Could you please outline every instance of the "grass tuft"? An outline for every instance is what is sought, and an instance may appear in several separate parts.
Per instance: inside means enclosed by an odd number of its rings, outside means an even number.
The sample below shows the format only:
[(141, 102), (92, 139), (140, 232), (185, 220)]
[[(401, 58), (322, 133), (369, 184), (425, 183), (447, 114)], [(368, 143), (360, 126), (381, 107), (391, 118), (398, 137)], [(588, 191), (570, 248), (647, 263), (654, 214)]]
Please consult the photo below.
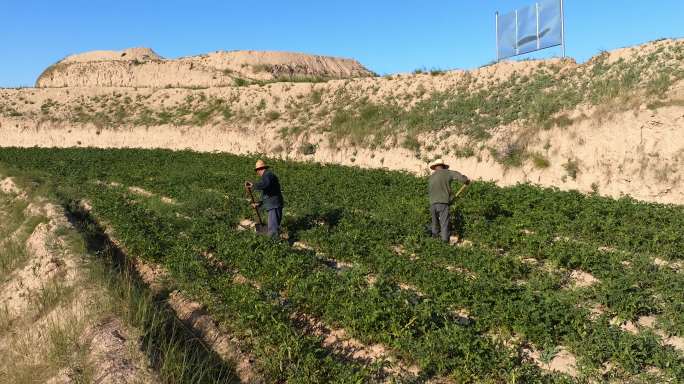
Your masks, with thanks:
[(530, 157), (535, 167), (539, 169), (545, 169), (549, 167), (550, 166), (550, 162), (543, 154), (537, 153), (535, 152), (530, 155)]

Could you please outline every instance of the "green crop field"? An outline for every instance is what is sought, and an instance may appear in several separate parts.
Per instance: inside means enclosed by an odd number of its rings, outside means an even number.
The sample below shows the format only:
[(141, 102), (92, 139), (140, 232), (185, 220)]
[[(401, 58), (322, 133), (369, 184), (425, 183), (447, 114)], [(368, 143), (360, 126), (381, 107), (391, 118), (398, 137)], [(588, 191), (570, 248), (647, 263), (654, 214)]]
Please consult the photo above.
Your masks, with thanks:
[[(626, 198), (617, 200), (525, 185), (501, 188), (489, 183), (475, 183), (456, 204), (457, 232), (465, 241), (460, 246), (443, 244), (424, 233), (429, 219), (425, 179), (404, 173), (272, 160), (273, 168), (281, 180), (286, 201), (284, 228), (288, 241), (275, 242), (237, 228), (240, 221), (253, 215), (244, 197), (243, 182), (253, 178), (254, 157), (155, 150), (36, 149), (1, 148), (0, 174), (16, 177), (74, 210), (83, 199), (92, 204), (91, 218), (108, 226), (130, 255), (165, 267), (170, 273), (170, 285), (205, 305), (208, 312), (247, 346), (266, 382), (367, 382), (371, 381), (460, 382), (571, 382), (584, 380), (646, 382), (684, 382), (684, 356), (671, 342), (684, 334), (684, 273), (679, 269), (684, 255), (684, 207), (643, 203)], [(346, 333), (367, 346), (382, 345), (390, 359), (357, 358), (353, 353), (342, 353), (302, 323), (301, 318), (310, 318)], [(548, 368), (560, 352), (576, 357), (574, 377)], [(588, 274), (594, 279), (576, 282), (575, 276)], [(128, 188), (139, 187), (151, 193), (142, 194)], [(653, 324), (638, 321), (650, 317)]]

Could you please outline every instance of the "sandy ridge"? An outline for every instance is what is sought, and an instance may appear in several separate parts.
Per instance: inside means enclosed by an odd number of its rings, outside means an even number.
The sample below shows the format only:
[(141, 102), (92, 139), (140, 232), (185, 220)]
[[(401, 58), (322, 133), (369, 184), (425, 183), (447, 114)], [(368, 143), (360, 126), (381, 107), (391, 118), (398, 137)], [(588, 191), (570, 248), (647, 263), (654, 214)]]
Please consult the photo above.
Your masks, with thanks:
[[(27, 217), (44, 216), (48, 220), (37, 225), (26, 241), (26, 250), (29, 256), (25, 266), (13, 271), (0, 291), (0, 302), (12, 327), (12, 333), (0, 337), (0, 351), (4, 355), (13, 353), (18, 344), (34, 346), (32, 353), (41, 353), (50, 337), (50, 329), (67, 330), (75, 324), (84, 324), (85, 330), (78, 338), (79, 344), (87, 348), (87, 359), (94, 369), (96, 382), (105, 384), (112, 383), (156, 383), (156, 378), (140, 352), (135, 353), (137, 340), (128, 336), (135, 333), (114, 316), (99, 324), (87, 324), (92, 320), (89, 308), (93, 305), (93, 295), (99, 295), (87, 289), (75, 292), (75, 297), (43, 313), (42, 299), (36, 299), (49, 290), (56, 289), (67, 293), (69, 288), (77, 286), (83, 277), (77, 255), (73, 254), (62, 237), (63, 231), (75, 231), (62, 209), (41, 199), (29, 203), (24, 213)], [(10, 179), (0, 177), (1, 183), (5, 188), (3, 193), (15, 195), (15, 199), (26, 200), (28, 195)], [(72, 383), (76, 373), (67, 368), (48, 380), (48, 383)], [(42, 356), (27, 354), (16, 359), (39, 366)], [(30, 315), (38, 306), (38, 314)], [(35, 316), (33, 322), (28, 316)]]

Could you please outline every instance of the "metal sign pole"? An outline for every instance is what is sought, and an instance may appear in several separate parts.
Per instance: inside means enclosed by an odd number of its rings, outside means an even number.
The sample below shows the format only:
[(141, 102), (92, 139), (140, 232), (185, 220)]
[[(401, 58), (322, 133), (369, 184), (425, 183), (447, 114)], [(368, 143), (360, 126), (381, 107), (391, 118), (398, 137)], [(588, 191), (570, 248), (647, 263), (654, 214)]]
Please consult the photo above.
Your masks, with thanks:
[(496, 12), (495, 14), (496, 30), (496, 60), (498, 63), (500, 59), (499, 48), (499, 12)]
[(564, 1), (560, 0), (561, 23), (561, 39), (562, 53), (562, 57), (565, 58), (566, 56), (565, 38), (564, 17)]
[(518, 16), (518, 11), (516, 8), (515, 13), (516, 30), (515, 39), (515, 45), (516, 55), (520, 54), (519, 53), (519, 35)]
[(536, 34), (537, 46), (537, 50), (540, 50), (540, 32), (539, 27), (540, 22), (539, 3), (535, 3), (536, 11)]

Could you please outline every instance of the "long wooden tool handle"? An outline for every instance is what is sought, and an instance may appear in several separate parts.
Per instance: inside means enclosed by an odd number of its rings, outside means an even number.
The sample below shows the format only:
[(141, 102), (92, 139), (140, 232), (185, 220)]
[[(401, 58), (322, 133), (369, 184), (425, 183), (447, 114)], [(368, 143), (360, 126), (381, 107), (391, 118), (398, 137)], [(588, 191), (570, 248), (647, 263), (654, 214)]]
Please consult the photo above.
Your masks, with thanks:
[(467, 189), (468, 185), (469, 184), (465, 184), (461, 186), (461, 187), (454, 196), (452, 200), (453, 201), (455, 200)]
[(450, 200), (450, 205), (454, 205), (453, 204), (462, 193), (468, 188), (468, 184), (464, 184)]
[(257, 219), (259, 225), (263, 225), (263, 224), (258, 208), (255, 206), (256, 202), (251, 188), (247, 187), (246, 187), (251, 199), (253, 209), (254, 209)]

